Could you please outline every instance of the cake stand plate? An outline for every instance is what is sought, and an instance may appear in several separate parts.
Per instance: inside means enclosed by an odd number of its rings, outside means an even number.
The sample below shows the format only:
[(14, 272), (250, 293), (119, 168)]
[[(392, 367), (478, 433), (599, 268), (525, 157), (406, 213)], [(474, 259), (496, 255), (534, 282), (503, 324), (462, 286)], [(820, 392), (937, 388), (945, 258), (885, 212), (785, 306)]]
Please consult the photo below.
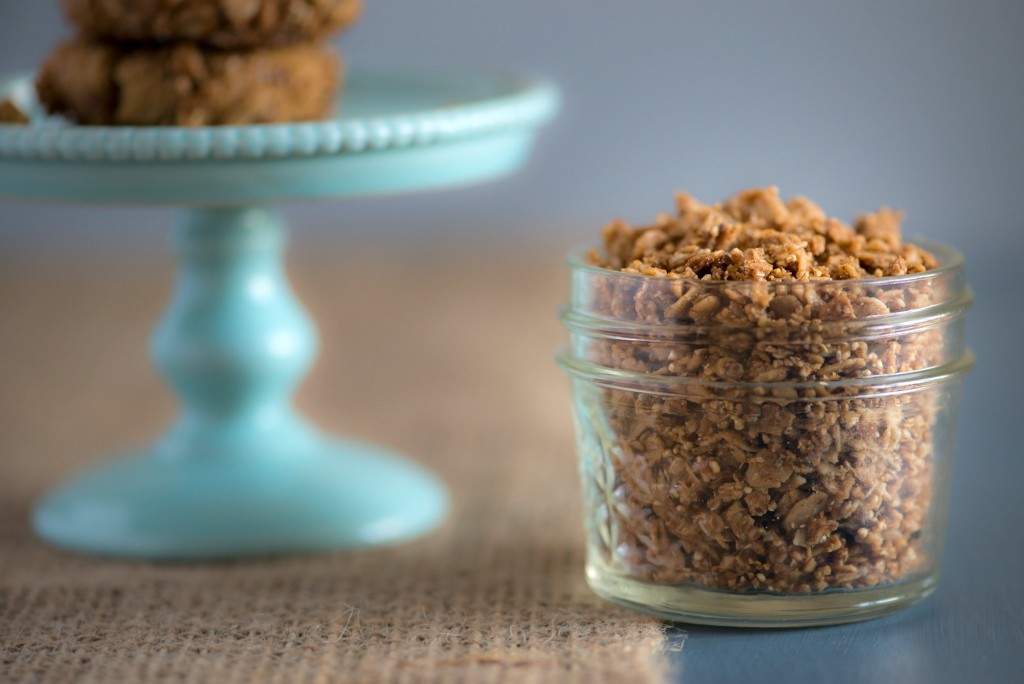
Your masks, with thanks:
[(539, 127), (556, 113), (557, 91), (545, 82), (511, 76), (355, 73), (349, 78), (338, 118), (304, 124), (197, 128), (80, 127), (42, 114), (28, 76), (0, 81), (0, 99), (10, 97), (31, 116), (30, 125), (0, 125), (0, 195), (58, 201), (181, 205), (175, 232), (180, 264), (172, 300), (152, 339), (151, 352), (157, 366), (180, 398), (180, 416), (167, 432), (148, 447), (82, 473), (46, 495), (36, 506), (32, 522), (42, 538), (65, 548), (116, 556), (178, 560), (233, 557), (347, 548), (398, 542), (430, 531), (443, 521), (449, 501), (443, 484), (425, 468), (375, 446), (325, 436), (293, 410), (290, 396), (315, 357), (317, 342), (313, 324), (292, 293), (282, 267), (286, 227), (271, 205), (283, 201), (439, 188), (487, 180), (516, 170), (527, 156)]

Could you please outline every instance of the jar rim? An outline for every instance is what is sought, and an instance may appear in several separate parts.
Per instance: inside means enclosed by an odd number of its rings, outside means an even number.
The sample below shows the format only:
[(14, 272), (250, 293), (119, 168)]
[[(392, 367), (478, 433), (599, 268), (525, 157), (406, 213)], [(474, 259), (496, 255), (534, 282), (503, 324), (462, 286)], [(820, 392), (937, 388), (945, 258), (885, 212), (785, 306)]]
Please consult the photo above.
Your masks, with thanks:
[[(813, 319), (787, 323), (779, 326), (759, 329), (763, 339), (772, 338), (775, 332), (788, 341), (787, 335), (797, 330), (804, 330), (816, 336), (815, 342), (850, 339), (865, 340), (889, 336), (923, 332), (947, 323), (965, 314), (971, 308), (974, 298), (973, 290), (966, 286), (956, 297), (923, 307), (850, 319), (825, 320)], [(750, 326), (715, 323), (689, 323), (673, 320), (651, 323), (594, 316), (575, 309), (566, 303), (558, 308), (558, 317), (562, 324), (570, 330), (623, 341), (656, 342), (681, 342), (690, 337), (699, 340), (716, 333), (753, 330)]]
[[(572, 378), (587, 380), (604, 387), (671, 396), (685, 395), (697, 389), (703, 390), (701, 398), (708, 399), (707, 391), (747, 390), (754, 399), (758, 390), (792, 390), (795, 394), (791, 399), (797, 401), (847, 400), (863, 397), (878, 397), (911, 392), (962, 378), (975, 366), (975, 355), (968, 349), (958, 358), (941, 365), (918, 370), (856, 378), (837, 380), (755, 382), (751, 381), (709, 381), (691, 377), (670, 375), (655, 375), (603, 366), (574, 356), (564, 345), (556, 354), (555, 360), (560, 369)], [(835, 395), (815, 396), (799, 396), (800, 390), (824, 390), (836, 391)], [(766, 396), (766, 400), (777, 400), (781, 397)]]
[[(868, 286), (913, 284), (925, 282), (955, 273), (964, 268), (964, 258), (961, 252), (950, 246), (925, 240), (915, 239), (909, 242), (934, 254), (940, 263), (939, 267), (916, 273), (893, 276), (875, 276), (839, 280), (831, 279), (767, 281), (743, 280), (680, 279), (684, 282), (698, 284), (712, 288), (739, 288), (743, 289), (783, 287), (828, 285), (832, 287), (846, 283)], [(651, 276), (640, 273), (628, 273), (591, 264), (587, 260), (587, 254), (593, 250), (603, 251), (603, 245), (598, 241), (589, 241), (578, 245), (569, 250), (566, 260), (573, 272), (581, 272), (604, 276), (614, 276), (626, 279), (651, 279)]]

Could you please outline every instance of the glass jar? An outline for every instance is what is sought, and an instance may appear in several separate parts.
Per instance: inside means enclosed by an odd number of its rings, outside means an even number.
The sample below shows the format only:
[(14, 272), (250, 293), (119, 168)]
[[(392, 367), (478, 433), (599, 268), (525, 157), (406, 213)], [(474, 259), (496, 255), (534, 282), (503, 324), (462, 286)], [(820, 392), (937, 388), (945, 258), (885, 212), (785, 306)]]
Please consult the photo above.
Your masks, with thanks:
[(587, 541), (587, 579), (601, 596), (673, 620), (729, 626), (792, 626), (830, 624), (872, 618), (908, 605), (932, 592), (938, 580), (955, 427), (962, 382), (974, 361), (964, 342), (964, 315), (972, 302), (959, 253), (940, 245), (923, 245), (943, 263), (939, 269), (906, 276), (801, 282), (711, 281), (653, 277), (590, 266), (586, 246), (570, 253), (571, 301), (560, 313), (571, 340), (558, 356), (559, 365), (571, 378)]

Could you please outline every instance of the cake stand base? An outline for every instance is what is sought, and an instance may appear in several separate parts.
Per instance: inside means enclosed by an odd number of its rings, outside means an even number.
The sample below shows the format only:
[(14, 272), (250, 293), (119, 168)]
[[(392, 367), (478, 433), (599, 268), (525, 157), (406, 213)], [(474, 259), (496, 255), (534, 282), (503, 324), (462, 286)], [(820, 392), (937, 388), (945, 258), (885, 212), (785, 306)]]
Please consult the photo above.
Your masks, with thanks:
[(275, 453), (249, 454), (195, 461), (168, 459), (159, 450), (114, 461), (82, 474), (47, 495), (36, 508), (33, 523), (40, 537), (60, 547), (104, 555), (170, 560), (212, 559), (338, 549), (399, 542), (425, 533), (440, 523), (448, 506), (444, 487), (433, 475), (405, 459), (369, 445), (352, 441), (317, 442)]

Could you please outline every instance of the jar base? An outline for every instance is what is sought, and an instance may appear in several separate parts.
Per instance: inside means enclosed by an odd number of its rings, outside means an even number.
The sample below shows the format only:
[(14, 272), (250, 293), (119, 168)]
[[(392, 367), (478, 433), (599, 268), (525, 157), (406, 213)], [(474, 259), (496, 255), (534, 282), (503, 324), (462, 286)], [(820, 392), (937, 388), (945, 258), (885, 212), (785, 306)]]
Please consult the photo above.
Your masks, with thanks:
[(746, 594), (699, 588), (692, 585), (659, 585), (616, 574), (605, 569), (601, 563), (588, 562), (586, 569), (587, 581), (592, 590), (604, 599), (669, 621), (726, 627), (769, 628), (788, 628), (831, 625), (861, 621), (880, 617), (908, 607), (932, 593), (938, 584), (938, 576), (934, 573), (880, 588), (797, 595)]

